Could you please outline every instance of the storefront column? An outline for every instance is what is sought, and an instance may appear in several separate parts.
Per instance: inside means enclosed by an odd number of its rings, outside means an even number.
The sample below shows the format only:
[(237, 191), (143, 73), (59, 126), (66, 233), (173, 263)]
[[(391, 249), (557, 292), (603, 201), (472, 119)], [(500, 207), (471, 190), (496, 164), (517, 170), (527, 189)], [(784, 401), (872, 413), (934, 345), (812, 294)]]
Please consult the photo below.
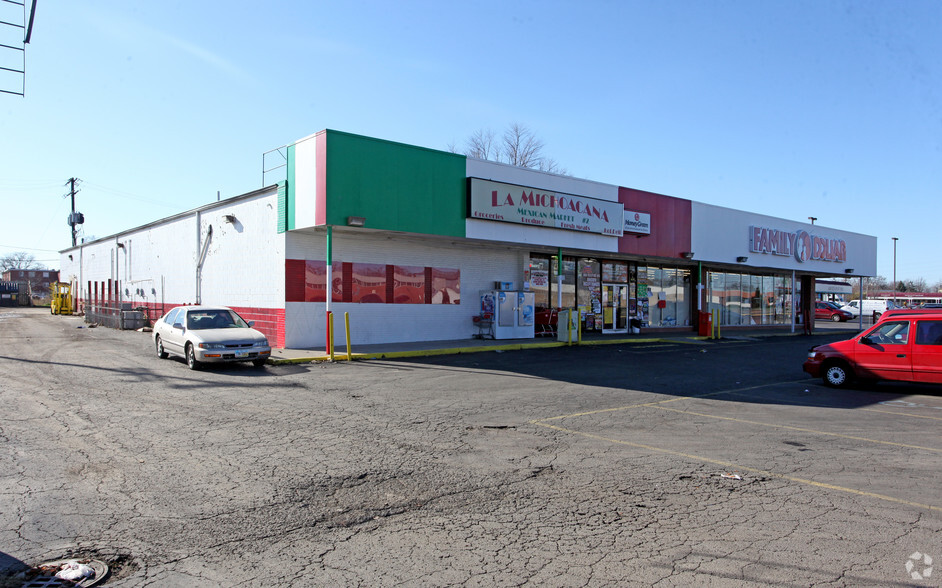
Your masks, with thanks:
[(813, 334), (814, 324), (814, 306), (815, 278), (812, 276), (805, 275), (801, 277), (801, 308), (804, 334)]
[(557, 308), (562, 308), (562, 295), (563, 273), (563, 259), (562, 248), (558, 248), (557, 259)]
[(326, 321), (325, 326), (325, 352), (329, 354), (332, 348), (332, 342), (331, 323), (330, 319), (331, 313), (330, 307), (332, 296), (332, 226), (328, 224), (326, 236), (326, 276), (325, 317)]
[(699, 313), (702, 312), (702, 305), (704, 297), (703, 292), (705, 288), (703, 281), (703, 273), (702, 262), (698, 262), (698, 270), (696, 290), (697, 292), (697, 309), (698, 313), (696, 319), (699, 323)]

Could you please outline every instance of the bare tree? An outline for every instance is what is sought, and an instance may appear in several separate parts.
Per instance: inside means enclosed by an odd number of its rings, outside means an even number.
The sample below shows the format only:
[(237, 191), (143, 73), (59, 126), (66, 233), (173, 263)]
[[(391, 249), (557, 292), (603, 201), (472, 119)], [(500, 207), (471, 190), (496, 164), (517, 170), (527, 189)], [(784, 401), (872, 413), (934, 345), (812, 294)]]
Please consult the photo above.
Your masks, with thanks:
[(24, 252), (13, 252), (0, 258), (0, 270), (5, 271), (12, 269), (23, 270), (37, 270), (46, 269), (43, 264), (37, 262), (34, 255)]
[(544, 143), (527, 127), (518, 123), (511, 123), (505, 131), (502, 138), (502, 150), (506, 163), (519, 167), (532, 168), (539, 168), (543, 159), (542, 154)]
[(567, 170), (563, 168), (552, 158), (542, 158), (538, 167), (538, 170), (561, 175), (569, 175)]
[(928, 287), (927, 282), (924, 278), (917, 278), (906, 281), (906, 285), (907, 291), (914, 292), (926, 292)]
[(481, 159), (501, 161), (501, 152), (499, 147), (495, 146), (495, 135), (493, 131), (489, 129), (478, 129), (468, 140), (465, 155)]
[[(891, 288), (886, 278), (882, 276), (877, 276), (873, 277), (866, 277), (863, 279), (864, 293), (864, 298), (866, 298), (868, 293), (882, 291), (886, 290)], [(860, 298), (859, 284), (857, 280), (853, 280), (852, 297), (854, 299)]]
[[(466, 148), (463, 152), (466, 156), (509, 164), (516, 166), (564, 175), (568, 175), (567, 170), (563, 168), (553, 159), (546, 157), (543, 153), (544, 143), (528, 126), (518, 123), (510, 123), (499, 140), (491, 129), (481, 129), (473, 133), (466, 141)], [(454, 153), (458, 152), (455, 143), (448, 144), (448, 150)]]

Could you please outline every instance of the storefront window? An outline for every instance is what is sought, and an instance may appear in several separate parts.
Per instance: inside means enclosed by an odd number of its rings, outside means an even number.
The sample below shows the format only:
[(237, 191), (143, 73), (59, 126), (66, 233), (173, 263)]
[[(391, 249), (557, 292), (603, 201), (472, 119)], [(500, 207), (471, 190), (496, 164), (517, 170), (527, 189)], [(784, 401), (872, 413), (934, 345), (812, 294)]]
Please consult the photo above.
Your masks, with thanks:
[(726, 276), (726, 290), (724, 314), (723, 318), (725, 323), (729, 325), (740, 325), (743, 323), (742, 312), (742, 305), (741, 274), (729, 273)]
[(638, 305), (644, 314), (647, 324), (654, 327), (690, 326), (691, 314), (690, 273), (688, 269), (664, 267), (643, 267), (638, 269)]
[(707, 291), (708, 311), (720, 310), (720, 325), (748, 326), (791, 324), (791, 294), (790, 279), (782, 276), (776, 276), (715, 272), (707, 272)]
[(650, 289), (653, 276), (650, 272), (654, 270), (643, 266), (639, 266), (636, 273), (637, 279), (636, 291), (637, 297), (637, 309), (636, 313), (643, 326), (649, 326), (650, 308), (656, 304), (656, 295), (652, 303), (650, 298), (651, 294)]
[(691, 326), (692, 308), (690, 303), (691, 299), (691, 277), (690, 270), (686, 269), (676, 269), (675, 302), (675, 314), (677, 322), (677, 326)]
[(629, 273), (628, 272), (629, 264), (625, 262), (606, 262), (601, 264), (602, 272), (602, 283), (624, 283), (628, 282)]
[(550, 300), (550, 260), (549, 256), (530, 255), (529, 272), (530, 289), (534, 292), (535, 304), (535, 308), (549, 308), (553, 306)]
[[(575, 287), (576, 289), (576, 259), (571, 257), (564, 257), (563, 262), (562, 275), (563, 279), (562, 284), (562, 299), (561, 308), (574, 308), (576, 304)], [(551, 280), (554, 288), (558, 287), (555, 263), (551, 264)], [(554, 298), (558, 295), (554, 292)]]
[(595, 315), (601, 313), (601, 293), (600, 270), (600, 263), (593, 259), (587, 259), (583, 258), (578, 261), (578, 270), (577, 305), (588, 313)]

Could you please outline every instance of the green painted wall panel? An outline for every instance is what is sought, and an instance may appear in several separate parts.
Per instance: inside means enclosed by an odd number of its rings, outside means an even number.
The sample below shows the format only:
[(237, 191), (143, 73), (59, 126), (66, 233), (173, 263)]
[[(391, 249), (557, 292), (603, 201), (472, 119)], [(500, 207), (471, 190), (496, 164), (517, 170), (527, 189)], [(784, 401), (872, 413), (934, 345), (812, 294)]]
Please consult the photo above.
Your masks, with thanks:
[(277, 194), (277, 204), (278, 208), (277, 213), (277, 233), (285, 233), (287, 229), (287, 181), (282, 181), (278, 183)]
[(287, 148), (287, 169), (286, 173), (287, 177), (286, 204), (286, 222), (285, 226), (287, 230), (293, 230), (295, 227), (295, 204), (297, 196), (295, 192), (295, 146), (290, 144)]
[(460, 155), (334, 131), (327, 131), (326, 186), (327, 199), (326, 208), (328, 224), (345, 225), (349, 216), (365, 216), (367, 228), (459, 237), (465, 237), (466, 197), (466, 157)]

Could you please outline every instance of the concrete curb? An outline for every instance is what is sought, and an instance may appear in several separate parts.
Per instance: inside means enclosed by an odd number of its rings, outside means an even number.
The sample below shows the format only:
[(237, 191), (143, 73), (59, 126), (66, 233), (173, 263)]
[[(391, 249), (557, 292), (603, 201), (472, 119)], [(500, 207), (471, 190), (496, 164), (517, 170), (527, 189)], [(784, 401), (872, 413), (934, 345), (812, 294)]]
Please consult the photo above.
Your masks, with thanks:
[[(476, 353), (498, 351), (512, 351), (530, 349), (553, 348), (572, 346), (584, 346), (626, 344), (630, 345), (660, 343), (676, 343), (701, 345), (709, 341), (707, 337), (697, 336), (679, 338), (641, 338), (585, 341), (569, 343), (556, 341), (527, 343), (501, 344), (443, 348), (437, 349), (426, 349), (395, 351), (380, 351), (365, 353), (351, 353), (351, 360), (388, 359)], [(295, 358), (269, 359), (269, 365), (284, 365), (323, 362), (330, 362), (330, 357), (326, 354), (299, 357)], [(334, 354), (334, 361), (348, 361), (346, 352)]]

